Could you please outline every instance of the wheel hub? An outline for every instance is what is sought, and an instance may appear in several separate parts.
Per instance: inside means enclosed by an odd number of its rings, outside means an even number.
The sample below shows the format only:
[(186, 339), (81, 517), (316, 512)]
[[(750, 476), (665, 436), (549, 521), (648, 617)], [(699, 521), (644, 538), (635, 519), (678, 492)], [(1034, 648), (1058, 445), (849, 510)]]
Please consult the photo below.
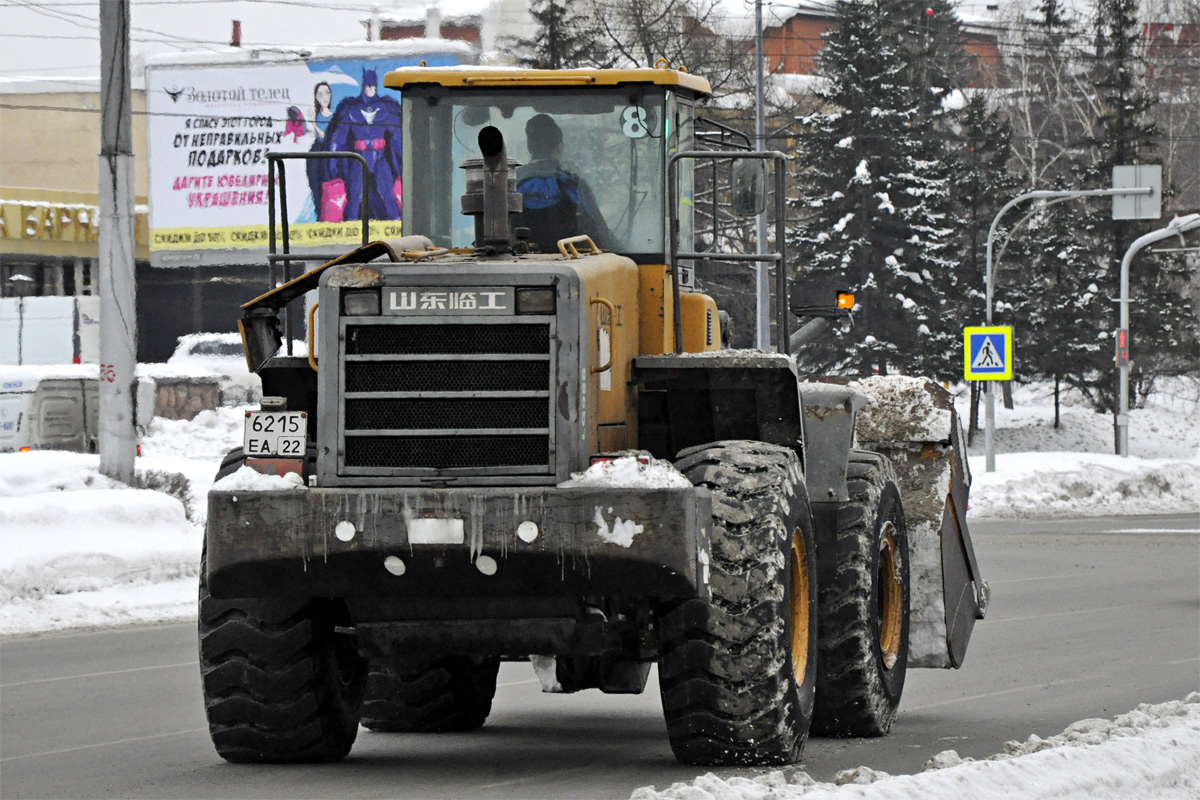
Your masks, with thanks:
[(880, 539), (877, 577), (878, 605), (879, 644), (885, 668), (890, 670), (896, 663), (899, 655), (903, 616), (903, 587), (896, 527), (889, 519), (882, 526)]
[(790, 588), (791, 657), (794, 677), (797, 685), (802, 685), (807, 671), (809, 651), (809, 627), (811, 623), (809, 616), (809, 570), (803, 532), (799, 529), (795, 529), (792, 538), (789, 576)]

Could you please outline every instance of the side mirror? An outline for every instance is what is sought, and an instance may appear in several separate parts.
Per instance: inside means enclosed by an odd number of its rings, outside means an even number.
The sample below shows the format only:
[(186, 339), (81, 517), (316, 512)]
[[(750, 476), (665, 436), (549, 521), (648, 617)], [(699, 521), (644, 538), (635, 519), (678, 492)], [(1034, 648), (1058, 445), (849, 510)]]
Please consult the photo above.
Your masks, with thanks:
[(735, 214), (742, 217), (756, 216), (765, 210), (766, 202), (766, 162), (758, 159), (737, 159), (732, 162), (731, 173), (732, 207)]

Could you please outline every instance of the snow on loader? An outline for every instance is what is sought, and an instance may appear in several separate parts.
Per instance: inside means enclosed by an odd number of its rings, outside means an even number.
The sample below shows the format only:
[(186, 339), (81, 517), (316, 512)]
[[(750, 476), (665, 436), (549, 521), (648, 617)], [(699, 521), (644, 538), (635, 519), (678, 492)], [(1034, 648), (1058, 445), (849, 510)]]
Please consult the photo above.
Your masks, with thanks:
[[(756, 213), (771, 164), (777, 204), (783, 199), (782, 153), (751, 151), (747, 139), (695, 115), (711, 90), (703, 78), (669, 69), (535, 71), (414, 68), (391, 72), (384, 85), (403, 92), (403, 228), (420, 235), (363, 244), (245, 304), (241, 324), (248, 363), (263, 379), (263, 409), (248, 413), (244, 446), (227, 455), (211, 492), (200, 591), (200, 662), (210, 734), (220, 756), (239, 763), (341, 760), (351, 750), (360, 722), (375, 731), (471, 731), (489, 717), (500, 661), (531, 661), (547, 692), (641, 693), (655, 663), (670, 746), (680, 761), (708, 766), (794, 763), (808, 735), (882, 736), (894, 721), (908, 666), (958, 667), (987, 600), (964, 520), (970, 480), (957, 419), (943, 389), (912, 379), (835, 380), (800, 377), (788, 350), (786, 307), (777, 321), (781, 353), (721, 350), (721, 318), (713, 299), (692, 289), (690, 265), (702, 259), (752, 260), (763, 256), (693, 251), (700, 224), (727, 216), (718, 195), (740, 214)], [(308, 357), (280, 355), (290, 308), (311, 291)], [(286, 231), (271, 266), (292, 259)], [(778, 269), (777, 300), (788, 297), (784, 271)], [(365, 169), (361, 154), (330, 154)]]

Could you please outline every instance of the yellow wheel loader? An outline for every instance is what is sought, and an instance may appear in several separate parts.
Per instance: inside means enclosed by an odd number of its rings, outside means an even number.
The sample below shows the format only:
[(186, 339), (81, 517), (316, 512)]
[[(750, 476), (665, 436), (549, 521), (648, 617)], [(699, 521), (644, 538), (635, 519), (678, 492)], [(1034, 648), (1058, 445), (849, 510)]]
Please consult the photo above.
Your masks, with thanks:
[[(670, 745), (679, 761), (704, 765), (775, 765), (796, 762), (808, 735), (884, 735), (894, 721), (908, 666), (958, 667), (988, 599), (965, 526), (969, 475), (954, 407), (941, 387), (915, 379), (828, 379), (799, 375), (790, 355), (782, 229), (783, 155), (751, 150), (748, 139), (697, 116), (711, 89), (703, 78), (671, 69), (553, 71), (415, 67), (389, 73), (384, 85), (403, 93), (403, 240), (367, 242), (245, 304), (242, 325), (248, 363), (263, 378), (263, 408), (247, 413), (244, 446), (228, 454), (210, 494), (199, 612), (201, 674), (212, 741), (222, 758), (243, 762), (312, 762), (346, 757), (361, 722), (371, 729), (414, 732), (476, 729), (489, 715), (500, 661), (529, 661), (547, 692), (641, 693), (655, 664)], [(770, 262), (776, 266), (777, 352), (725, 350), (715, 300), (693, 289), (692, 268), (705, 259)], [(757, 255), (723, 251), (718, 219), (760, 211), (773, 174), (778, 251)], [(308, 355), (280, 354), (286, 330), (308, 299)], [(279, 253), (272, 210), (272, 264), (292, 260), (285, 227)], [(362, 165), (360, 153), (322, 154)], [(273, 172), (292, 156), (271, 155)]]

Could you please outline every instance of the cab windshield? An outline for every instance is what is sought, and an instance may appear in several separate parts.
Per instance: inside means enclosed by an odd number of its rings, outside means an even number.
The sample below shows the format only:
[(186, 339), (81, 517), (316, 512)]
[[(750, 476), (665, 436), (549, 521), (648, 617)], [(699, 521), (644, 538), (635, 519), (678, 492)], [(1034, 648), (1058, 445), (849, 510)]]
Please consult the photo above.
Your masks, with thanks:
[[(404, 91), (404, 231), (428, 236), (439, 246), (470, 247), (474, 238), (474, 219), (461, 213), (460, 198), (466, 190), (465, 160), (480, 157), (477, 141), (481, 128), (494, 125), (504, 136), (508, 157), (518, 163), (518, 191), (523, 195), (526, 212), (521, 224), (530, 228), (542, 251), (563, 235), (588, 234), (602, 247), (628, 255), (661, 260), (664, 248), (664, 139), (669, 133), (664, 110), (665, 93), (660, 87), (632, 87), (505, 91), (493, 88), (453, 90), (437, 87), (411, 87)], [(552, 220), (559, 220), (559, 227), (542, 230)]]

